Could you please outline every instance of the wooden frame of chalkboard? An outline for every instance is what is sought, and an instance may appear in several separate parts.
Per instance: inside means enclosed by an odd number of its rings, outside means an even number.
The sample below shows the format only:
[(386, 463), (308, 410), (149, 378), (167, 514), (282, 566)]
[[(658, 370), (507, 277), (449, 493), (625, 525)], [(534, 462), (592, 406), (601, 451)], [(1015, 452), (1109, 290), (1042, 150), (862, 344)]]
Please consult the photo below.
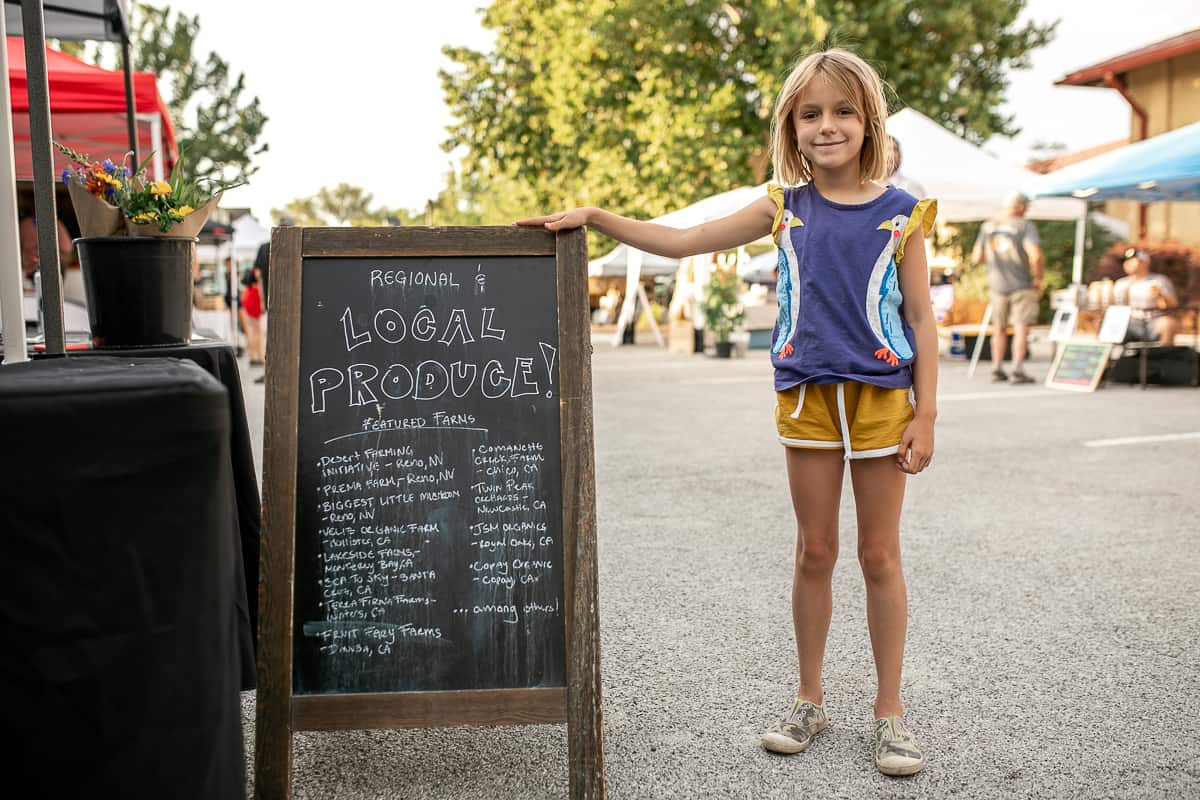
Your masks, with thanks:
[(1108, 365), (1113, 347), (1111, 343), (1100, 342), (1088, 339), (1073, 339), (1059, 344), (1050, 370), (1045, 380), (1045, 385), (1051, 388), (1082, 392), (1091, 392), (1096, 389)]
[[(555, 233), (530, 228), (281, 228), (272, 230), (270, 269), (271, 334), (268, 342), (260, 592), (256, 750), (256, 798), (290, 798), (293, 730), (308, 730), (567, 723), (570, 797), (604, 797), (589, 317), (586, 234), (582, 229)], [(325, 301), (305, 296), (305, 275), (314, 285), (331, 266), (343, 269), (348, 284), (358, 263), (389, 267), (418, 264), (406, 274), (408, 286), (437, 284), (439, 271), (455, 279), (454, 269), (437, 270), (440, 263), (460, 266), (466, 258), (497, 287), (506, 270), (552, 259), (549, 307), (523, 306), (519, 317), (546, 317), (557, 334), (557, 365), (545, 361), (551, 388), (557, 388), (558, 463), (560, 472), (563, 685), (431, 690), (296, 692), (293, 679), (304, 671), (293, 659), (302, 637), (295, 605), (301, 591), (296, 571), (310, 559), (297, 519), (307, 512), (297, 499), (305, 491), (299, 459), (319, 380), (305, 381), (301, 372), (304, 340), (302, 319)], [(507, 379), (515, 397), (518, 375), (532, 375), (531, 358), (517, 361), (516, 373)], [(360, 336), (347, 306), (346, 351), (353, 349)], [(485, 307), (481, 336), (503, 339)], [(473, 336), (465, 326), (440, 340), (461, 344)], [(391, 290), (371, 279), (370, 299)], [(483, 291), (481, 275), (471, 274)], [(539, 402), (548, 392), (527, 398)], [(394, 280), (406, 271), (393, 269)], [(537, 684), (538, 674), (524, 677)]]

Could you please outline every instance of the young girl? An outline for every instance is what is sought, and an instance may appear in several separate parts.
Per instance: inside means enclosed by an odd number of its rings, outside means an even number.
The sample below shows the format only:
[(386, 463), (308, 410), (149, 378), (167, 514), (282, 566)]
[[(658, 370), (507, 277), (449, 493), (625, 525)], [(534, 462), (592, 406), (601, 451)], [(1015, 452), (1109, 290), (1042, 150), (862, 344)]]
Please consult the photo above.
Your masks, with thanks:
[(878, 681), (874, 710), (874, 761), (885, 775), (910, 775), (923, 768), (923, 753), (903, 722), (900, 689), (907, 611), (906, 589), (900, 562), (899, 521), (906, 478), (928, 467), (933, 453), (938, 347), (929, 294), (924, 237), (932, 225), (937, 205), (880, 182), (889, 172), (885, 101), (880, 78), (864, 61), (846, 50), (833, 49), (807, 56), (792, 70), (776, 102), (771, 140), (774, 175), (784, 186), (770, 185), (767, 196), (728, 217), (683, 230), (628, 219), (591, 207), (518, 221), (555, 230), (588, 225), (635, 248), (672, 257), (727, 250), (772, 233), (779, 249), (778, 288), (779, 315), (772, 346), (778, 439), (785, 446), (787, 473), (798, 530), (791, 604), (799, 662), (799, 690), (790, 710), (761, 736), (762, 747), (777, 753), (801, 753), (828, 724), (822, 685), (822, 663), (832, 609), (831, 579), (838, 552), (838, 512), (845, 465), (849, 461), (858, 521), (858, 555), (866, 585), (867, 618)]

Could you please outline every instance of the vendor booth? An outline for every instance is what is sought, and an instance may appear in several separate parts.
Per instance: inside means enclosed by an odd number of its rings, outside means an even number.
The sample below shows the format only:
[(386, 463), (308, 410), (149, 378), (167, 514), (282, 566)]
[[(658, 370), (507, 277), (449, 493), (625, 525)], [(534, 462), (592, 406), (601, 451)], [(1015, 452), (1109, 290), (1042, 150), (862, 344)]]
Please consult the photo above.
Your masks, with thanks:
[(1038, 197), (1034, 203), (1051, 202), (1064, 195), (1089, 200), (1128, 199), (1143, 202), (1166, 201), (1200, 201), (1200, 121), (1126, 146), (1048, 174), (1029, 182), (1029, 191)]
[[(64, 53), (46, 47), (46, 61), (50, 95), (51, 126), (54, 141), (99, 160), (107, 158), (117, 161), (130, 149), (126, 121), (124, 74), (86, 63)], [(158, 90), (156, 75), (137, 71), (132, 76), (139, 153), (144, 158), (154, 153), (149, 169), (156, 179), (162, 179), (170, 170), (177, 156), (176, 134), (169, 112)], [(29, 112), (28, 81), (24, 42), (20, 37), (7, 36), (9, 82), (13, 117), (14, 164), (17, 181), (31, 181), (33, 177)], [(67, 159), (57, 149), (53, 150), (55, 175), (68, 165)]]
[[(1020, 166), (1008, 163), (950, 132), (935, 121), (911, 108), (906, 108), (891, 115), (887, 121), (887, 131), (899, 142), (902, 149), (902, 172), (922, 185), (927, 195), (938, 199), (938, 221), (958, 222), (988, 219), (1005, 214), (1005, 198), (1025, 186), (1036, 175)], [(1027, 217), (1036, 220), (1079, 220), (1087, 210), (1085, 202), (1069, 197), (1044, 197), (1033, 200), (1027, 212)]]
[[(40, 0), (6, 1), (0, 33), (21, 31), (0, 53), (0, 70), (9, 72), (9, 83), (0, 83), (0, 298), (4, 335), (0, 355), (0, 436), (8, 446), (0, 474), (6, 488), (6, 535), (0, 538), (0, 559), (11, 577), (0, 586), (0, 622), (9, 645), (0, 652), (0, 690), (8, 700), (6, 747), (13, 785), (36, 786), (43, 796), (244, 798), (244, 756), (238, 690), (254, 688), (259, 498), (236, 361), (229, 346), (191, 344), (67, 352), (56, 224), (37, 225), (43, 342), (26, 341), (17, 228), (17, 181), (32, 179), (36, 219), (55, 221), (57, 173), (51, 140), (114, 162), (142, 137), (145, 152), (159, 151), (152, 174), (165, 174), (175, 156), (174, 132), (151, 76), (112, 74), (45, 48), (45, 38), (119, 40), (130, 63), (125, 0), (59, 0), (45, 8)], [(167, 304), (147, 291), (134, 317), (151, 317)], [(113, 262), (124, 269), (132, 260), (124, 255)]]
[[(1127, 199), (1142, 202), (1171, 201), (1200, 201), (1200, 121), (1123, 147), (1030, 181), (1027, 190), (1038, 197), (1038, 201), (1058, 199), (1065, 196), (1092, 200)], [(1119, 350), (1129, 362), (1128, 369), (1144, 387), (1151, 380), (1152, 365), (1156, 365), (1165, 382), (1177, 382), (1171, 377), (1177, 371), (1181, 382), (1200, 383), (1200, 265), (1193, 264), (1187, 285), (1177, 287), (1179, 304), (1168, 313), (1182, 318), (1185, 330), (1190, 329), (1193, 344), (1190, 348), (1160, 346), (1153, 342), (1119, 343)], [(1116, 307), (1102, 304), (1094, 312), (1105, 314)]]
[[(607, 254), (589, 262), (589, 277), (612, 277), (625, 276), (625, 291), (613, 344), (618, 345), (628, 340), (624, 333), (637, 317), (637, 306), (648, 308), (643, 289), (639, 298), (642, 276), (668, 276), (681, 271), (681, 264), (692, 275), (687, 286), (676, 285), (676, 299), (670, 304), (675, 309), (683, 303), (679, 296), (681, 291), (695, 296), (689, 298), (692, 303), (698, 302), (707, 277), (705, 262), (691, 263), (690, 259), (678, 260), (640, 251), (622, 243)], [(649, 221), (671, 227), (686, 228), (735, 213), (767, 193), (765, 185), (738, 187), (704, 199)], [(660, 346), (665, 345), (656, 327), (652, 328)], [(749, 258), (739, 258), (739, 263), (747, 263)]]

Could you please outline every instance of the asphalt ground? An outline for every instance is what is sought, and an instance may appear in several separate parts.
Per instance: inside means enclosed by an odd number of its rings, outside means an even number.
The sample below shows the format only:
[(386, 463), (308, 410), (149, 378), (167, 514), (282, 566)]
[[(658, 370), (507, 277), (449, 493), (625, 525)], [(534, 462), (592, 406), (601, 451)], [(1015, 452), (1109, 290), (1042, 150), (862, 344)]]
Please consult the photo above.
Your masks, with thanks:
[[(962, 359), (943, 358), (935, 465), (909, 483), (901, 527), (910, 617), (904, 676), (906, 718), (927, 752), (927, 768), (914, 778), (885, 778), (875, 770), (869, 749), (874, 684), (849, 479), (842, 498), (840, 558), (834, 577), (834, 614), (826, 655), (825, 687), (831, 725), (804, 754), (782, 758), (761, 751), (755, 736), (788, 707), (797, 682), (789, 600), (795, 531), (780, 447), (774, 437), (770, 364), (764, 350), (728, 362), (704, 356), (673, 356), (651, 346), (613, 348), (598, 336), (593, 357), (605, 763), (609, 798), (1200, 798), (1200, 389), (1110, 386), (1089, 394), (989, 383), (986, 361), (972, 381)], [(292, 784), (296, 798), (559, 798), (568, 795), (565, 726), (296, 733)], [(242, 359), (243, 374), (257, 462), (261, 466), (263, 387)], [(242, 695), (248, 781), (253, 782), (254, 694)], [(1029, 371), (1042, 378), (1050, 365), (1041, 344)]]

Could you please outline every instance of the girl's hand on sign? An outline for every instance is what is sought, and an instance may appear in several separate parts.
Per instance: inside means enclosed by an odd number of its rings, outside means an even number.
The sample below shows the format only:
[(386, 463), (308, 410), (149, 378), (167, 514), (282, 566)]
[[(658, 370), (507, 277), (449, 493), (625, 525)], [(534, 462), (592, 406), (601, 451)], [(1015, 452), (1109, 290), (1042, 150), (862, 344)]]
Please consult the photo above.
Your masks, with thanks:
[(573, 210), (547, 215), (518, 220), (513, 224), (521, 226), (543, 226), (548, 230), (553, 231), (577, 228), (588, 224), (588, 208), (578, 208)]
[(897, 465), (903, 471), (909, 474), (916, 475), (926, 468), (931, 463), (934, 447), (933, 421), (917, 415), (904, 430), (897, 454)]

